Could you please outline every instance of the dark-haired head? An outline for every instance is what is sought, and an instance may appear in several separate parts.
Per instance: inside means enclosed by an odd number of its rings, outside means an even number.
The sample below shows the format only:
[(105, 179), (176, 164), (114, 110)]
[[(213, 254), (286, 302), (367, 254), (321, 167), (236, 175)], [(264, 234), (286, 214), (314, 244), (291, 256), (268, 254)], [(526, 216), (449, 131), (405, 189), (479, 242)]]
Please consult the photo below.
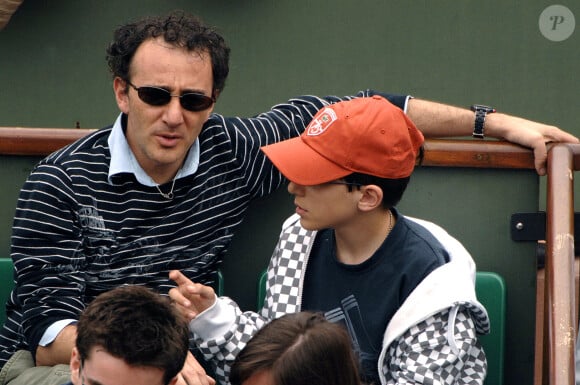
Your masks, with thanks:
[(350, 338), (342, 326), (329, 322), (320, 314), (304, 312), (285, 315), (272, 321), (256, 334), (237, 357), (230, 375), (230, 381), (232, 385), (241, 385), (253, 375), (261, 373), (267, 373), (275, 385), (360, 385), (358, 363), (352, 348)]
[(130, 366), (149, 367), (161, 369), (164, 373), (165, 384), (169, 384), (183, 367), (189, 348), (189, 330), (186, 322), (175, 307), (171, 305), (169, 299), (143, 286), (123, 286), (104, 293), (92, 301), (81, 315), (77, 327), (76, 348), (79, 354), (81, 363), (91, 358), (91, 353), (95, 347), (101, 348), (111, 355), (122, 360)]
[(112, 77), (118, 77), (125, 80), (130, 80), (130, 68), (133, 57), (138, 47), (145, 41), (151, 39), (162, 38), (169, 44), (195, 52), (207, 52), (211, 58), (213, 74), (213, 91), (216, 96), (220, 94), (224, 87), (229, 71), (229, 56), (230, 50), (222, 36), (214, 29), (206, 25), (198, 18), (180, 11), (176, 11), (164, 16), (147, 17), (138, 21), (120, 26), (114, 33), (114, 39), (107, 49), (107, 60)]

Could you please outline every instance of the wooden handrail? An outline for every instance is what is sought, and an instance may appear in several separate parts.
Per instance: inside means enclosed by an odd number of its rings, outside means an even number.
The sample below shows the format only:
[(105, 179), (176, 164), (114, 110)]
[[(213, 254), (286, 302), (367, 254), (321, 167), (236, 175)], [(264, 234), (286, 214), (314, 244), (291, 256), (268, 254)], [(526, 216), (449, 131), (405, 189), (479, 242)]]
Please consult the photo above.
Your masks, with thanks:
[[(429, 139), (425, 141), (425, 154), (422, 164), (424, 166), (442, 166), (488, 168), (513, 168), (530, 169), (534, 168), (533, 155), (531, 150), (506, 142), (491, 140), (482, 141), (468, 140), (451, 140)], [(39, 128), (7, 127), (0, 127), (0, 155), (16, 155), (45, 156), (62, 147), (94, 131), (93, 129)]]
[(479, 141), (481, 140), (459, 140), (427, 139), (424, 146), (425, 154), (421, 165), (425, 166), (495, 168), (534, 169), (534, 158), (533, 153), (530, 149), (506, 142), (493, 140)]
[(0, 155), (45, 156), (86, 135), (95, 130), (89, 129), (44, 128), (1, 127), (0, 127)]

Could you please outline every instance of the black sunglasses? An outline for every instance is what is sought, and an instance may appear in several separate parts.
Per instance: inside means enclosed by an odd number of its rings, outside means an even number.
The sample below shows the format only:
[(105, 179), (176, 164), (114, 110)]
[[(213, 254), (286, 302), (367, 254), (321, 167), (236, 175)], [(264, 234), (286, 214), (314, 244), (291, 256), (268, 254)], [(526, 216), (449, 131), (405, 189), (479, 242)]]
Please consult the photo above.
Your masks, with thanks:
[(178, 95), (173, 95), (167, 89), (151, 86), (147, 86), (137, 87), (127, 80), (126, 83), (136, 90), (139, 97), (143, 102), (153, 106), (162, 106), (168, 104), (172, 97), (178, 97), (183, 108), (189, 111), (196, 112), (205, 110), (211, 107), (216, 101), (214, 96), (210, 97), (200, 93), (191, 92)]
[(362, 184), (354, 182), (349, 182), (337, 180), (333, 181), (327, 182), (324, 184), (337, 185), (342, 185), (359, 187), (365, 186)]

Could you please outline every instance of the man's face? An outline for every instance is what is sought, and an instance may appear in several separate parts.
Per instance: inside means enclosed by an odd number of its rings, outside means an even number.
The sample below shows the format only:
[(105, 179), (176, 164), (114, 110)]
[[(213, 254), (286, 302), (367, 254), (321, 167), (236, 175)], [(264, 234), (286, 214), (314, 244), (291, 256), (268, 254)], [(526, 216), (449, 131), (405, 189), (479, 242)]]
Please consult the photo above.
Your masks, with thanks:
[[(139, 164), (156, 183), (164, 183), (170, 181), (181, 166), (189, 149), (196, 139), (213, 110), (213, 105), (206, 110), (194, 112), (186, 110), (181, 106), (179, 98), (173, 96), (167, 105), (153, 106), (142, 101), (134, 88), (128, 86), (124, 79), (115, 78), (114, 87), (117, 103), (121, 111), (128, 115), (126, 138)], [(207, 52), (191, 52), (168, 44), (161, 38), (146, 40), (137, 50), (131, 63), (129, 81), (137, 87), (154, 86), (168, 90), (173, 95), (180, 95), (186, 92), (196, 92), (211, 97), (213, 90), (213, 78), (211, 58)]]
[[(73, 349), (70, 365), (71, 371), (71, 380), (74, 385), (164, 385), (164, 371), (158, 368), (143, 366), (133, 366), (129, 365), (123, 360), (113, 356), (100, 347), (96, 347), (91, 350), (88, 358), (81, 363), (77, 348)], [(174, 378), (172, 384), (176, 383)]]

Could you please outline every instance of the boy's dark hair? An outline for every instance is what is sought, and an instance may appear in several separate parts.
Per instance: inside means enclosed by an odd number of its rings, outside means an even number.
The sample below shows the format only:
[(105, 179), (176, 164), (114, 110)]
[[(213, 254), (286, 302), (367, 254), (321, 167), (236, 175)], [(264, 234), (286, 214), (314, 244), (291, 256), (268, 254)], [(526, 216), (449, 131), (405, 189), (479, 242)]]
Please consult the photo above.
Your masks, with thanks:
[(145, 18), (135, 22), (120, 26), (114, 33), (114, 39), (107, 49), (107, 61), (113, 77), (119, 77), (124, 80), (130, 80), (130, 64), (137, 49), (145, 40), (161, 37), (167, 42), (175, 46), (186, 48), (188, 51), (207, 52), (211, 58), (213, 74), (213, 92), (219, 94), (225, 86), (225, 82), (229, 72), (229, 56), (230, 50), (222, 36), (213, 29), (207, 26), (198, 18), (180, 11), (175, 11), (166, 16), (158, 16)]
[(81, 363), (90, 358), (91, 348), (102, 347), (108, 353), (132, 366), (144, 366), (158, 368), (164, 371), (164, 380), (166, 385), (182, 370), (189, 348), (189, 331), (187, 323), (175, 307), (170, 303), (169, 299), (143, 286), (130, 285), (113, 289), (98, 296), (91, 302), (81, 315), (78, 322), (76, 346), (80, 356)]
[(410, 177), (395, 179), (387, 179), (365, 174), (354, 173), (342, 178), (345, 182), (349, 183), (348, 188), (351, 192), (354, 186), (365, 185), (376, 185), (382, 189), (383, 193), (382, 207), (386, 209), (396, 206), (399, 202), (410, 180)]
[[(401, 199), (407, 187), (410, 180), (410, 176), (398, 179), (392, 179), (382, 178), (371, 175), (359, 173), (354, 173), (342, 178), (345, 182), (349, 183), (348, 188), (352, 192), (353, 186), (364, 185), (369, 185), (371, 184), (376, 185), (382, 189), (383, 195), (382, 208), (389, 209), (397, 205)], [(417, 159), (416, 164), (420, 165), (423, 159), (424, 153), (424, 149), (421, 145)]]
[(232, 367), (230, 375), (230, 381), (232, 385), (240, 385), (255, 373), (264, 370), (269, 370), (276, 385), (333, 385), (337, 384), (346, 385), (360, 385), (358, 365), (351, 343), (350, 338), (343, 326), (326, 321), (321, 314), (306, 312), (287, 314), (274, 320), (257, 332), (237, 357)]

